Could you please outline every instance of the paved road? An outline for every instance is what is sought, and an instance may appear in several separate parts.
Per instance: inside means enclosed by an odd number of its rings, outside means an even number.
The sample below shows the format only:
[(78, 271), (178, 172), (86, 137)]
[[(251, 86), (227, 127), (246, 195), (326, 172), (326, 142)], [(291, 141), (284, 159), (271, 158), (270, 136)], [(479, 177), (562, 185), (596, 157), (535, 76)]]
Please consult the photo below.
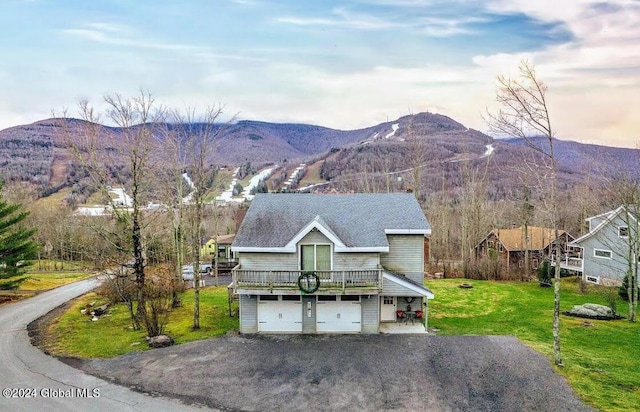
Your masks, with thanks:
[[(181, 403), (177, 400), (151, 396), (116, 385), (86, 374), (61, 362), (54, 358), (46, 355), (31, 345), (26, 328), (29, 323), (65, 302), (90, 290), (96, 286), (98, 281), (93, 278), (61, 287), (26, 300), (0, 307), (0, 387), (3, 391), (0, 401), (0, 411), (111, 411), (151, 411), (155, 412), (185, 410), (203, 411), (198, 408)], [(10, 396), (20, 396), (6, 398), (8, 388)]]

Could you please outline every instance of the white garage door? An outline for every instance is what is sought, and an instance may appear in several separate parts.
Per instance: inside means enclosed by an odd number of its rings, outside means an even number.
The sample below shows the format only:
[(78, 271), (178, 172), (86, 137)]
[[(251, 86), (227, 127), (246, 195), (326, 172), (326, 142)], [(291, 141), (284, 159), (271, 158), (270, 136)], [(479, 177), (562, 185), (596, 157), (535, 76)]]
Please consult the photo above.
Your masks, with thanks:
[(316, 332), (361, 332), (361, 305), (359, 296), (323, 296), (318, 296), (316, 314)]
[(302, 333), (302, 308), (300, 296), (278, 296), (267, 295), (258, 297), (258, 332)]

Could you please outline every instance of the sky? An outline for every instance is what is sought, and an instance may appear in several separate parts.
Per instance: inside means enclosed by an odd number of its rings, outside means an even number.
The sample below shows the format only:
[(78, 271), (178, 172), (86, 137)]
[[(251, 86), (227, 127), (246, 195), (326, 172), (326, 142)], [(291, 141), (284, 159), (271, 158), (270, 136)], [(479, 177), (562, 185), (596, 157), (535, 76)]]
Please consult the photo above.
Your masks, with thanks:
[(41, 120), (66, 109), (73, 116), (79, 101), (86, 99), (100, 110), (105, 95), (136, 96), (141, 89), (150, 92), (159, 104), (179, 109), (189, 108), (204, 111), (208, 106), (222, 104), (226, 116), (236, 115), (238, 119), (315, 124), (345, 130), (371, 126), (409, 114), (426, 111), (446, 115), (473, 129), (488, 131), (482, 114), (495, 109), (496, 76), (517, 74), (518, 64), (526, 58), (536, 66), (537, 77), (546, 83), (551, 120), (558, 138), (613, 146), (640, 147), (640, 0), (587, 1), (583, 0), (201, 0), (0, 0), (0, 129)]

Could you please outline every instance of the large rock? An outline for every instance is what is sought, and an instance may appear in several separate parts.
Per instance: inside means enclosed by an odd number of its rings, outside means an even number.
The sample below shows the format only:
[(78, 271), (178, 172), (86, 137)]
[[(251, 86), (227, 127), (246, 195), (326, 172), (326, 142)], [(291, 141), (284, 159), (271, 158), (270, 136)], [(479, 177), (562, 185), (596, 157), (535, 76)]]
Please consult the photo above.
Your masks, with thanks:
[(166, 335), (161, 335), (149, 338), (148, 339), (148, 343), (150, 347), (155, 348), (159, 348), (163, 347), (172, 346), (174, 343), (174, 341), (170, 336)]
[(589, 303), (581, 305), (575, 305), (569, 312), (570, 315), (574, 316), (592, 318), (614, 318), (614, 314), (610, 307), (596, 304)]

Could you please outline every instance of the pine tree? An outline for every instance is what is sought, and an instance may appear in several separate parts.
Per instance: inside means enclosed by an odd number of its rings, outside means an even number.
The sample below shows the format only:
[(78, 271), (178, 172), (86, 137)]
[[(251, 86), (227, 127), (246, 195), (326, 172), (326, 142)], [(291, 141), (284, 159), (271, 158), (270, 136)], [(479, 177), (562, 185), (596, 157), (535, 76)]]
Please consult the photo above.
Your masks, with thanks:
[(4, 200), (1, 193), (2, 185), (0, 181), (0, 289), (15, 289), (23, 279), (15, 278), (19, 275), (23, 273), (28, 260), (34, 257), (37, 249), (37, 245), (32, 238), (36, 229), (26, 229), (21, 226), (21, 222), (28, 216), (28, 212), (22, 211), (22, 206), (19, 204), (11, 204)]

